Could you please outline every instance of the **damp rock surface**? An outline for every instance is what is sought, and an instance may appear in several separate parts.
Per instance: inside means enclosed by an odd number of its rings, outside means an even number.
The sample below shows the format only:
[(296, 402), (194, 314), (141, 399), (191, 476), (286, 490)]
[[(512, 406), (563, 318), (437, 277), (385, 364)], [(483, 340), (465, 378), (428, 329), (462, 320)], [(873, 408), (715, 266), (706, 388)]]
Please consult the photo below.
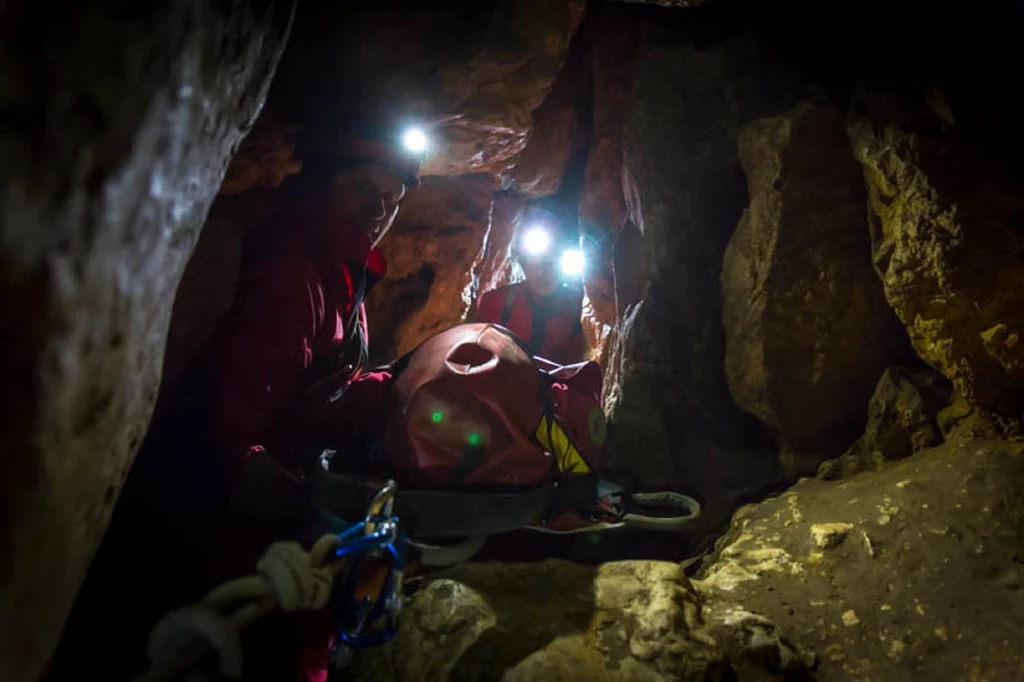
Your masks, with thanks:
[(291, 23), (293, 2), (211, 3), (194, 0), (165, 0), (138, 4), (83, 2), (62, 9), (61, 22), (44, 6), (21, 3), (5, 11), (0, 34), (0, 77), (6, 125), (0, 144), (0, 205), (4, 214), (0, 258), (0, 310), (4, 388), (2, 432), (5, 465), (0, 490), (0, 679), (35, 680), (47, 661), (147, 425), (159, 385), (162, 356), (175, 289), (231, 155), (259, 112)]
[(707, 620), (713, 620), (740, 607), (775, 622), (783, 638), (799, 650), (814, 653), (816, 680), (1016, 679), (1024, 668), (1017, 635), (1024, 624), (1024, 603), (1021, 599), (1021, 557), (1024, 550), (1024, 443), (993, 440), (966, 440), (920, 451), (904, 461), (841, 481), (802, 480), (782, 495), (739, 510), (694, 582)]
[(954, 421), (973, 433), (1012, 434), (1020, 432), (1024, 405), (1024, 343), (1019, 342), (1024, 329), (1024, 197), (1019, 190), (1019, 175), (1010, 174), (1010, 165), (984, 153), (957, 129), (954, 114), (940, 94), (916, 99), (882, 94), (863, 94), (856, 103), (849, 133), (856, 156), (863, 166), (870, 204), (873, 259), (884, 285), (888, 301), (907, 328), (913, 347), (920, 357), (944, 374), (952, 383), (961, 406)]
[(556, 560), (533, 564), (468, 564), (425, 579), (430, 582), (414, 596), (393, 643), (358, 654), (351, 671), (353, 680), (477, 680), (481, 679), (590, 681), (645, 680), (652, 682), (675, 680), (723, 680), (726, 672), (724, 657), (706, 633), (694, 591), (678, 566), (664, 562), (642, 561), (613, 562), (596, 569)]
[(394, 225), (378, 246), (388, 263), (387, 275), (371, 292), (367, 304), (373, 360), (387, 363), (413, 349), (429, 337), (462, 322), (471, 302), (472, 264), (480, 253), (490, 220), (494, 178), (486, 173), (451, 178), (426, 178), (422, 185), (412, 190), (404, 201)]
[(794, 104), (786, 81), (754, 44), (739, 37), (701, 49), (666, 36), (657, 26), (642, 22), (638, 30), (633, 83), (623, 113), (626, 167), (637, 187), (634, 224), (613, 237), (617, 319), (602, 361), (606, 364), (604, 401), (610, 424), (606, 463), (611, 477), (642, 486), (681, 486), (700, 493), (709, 510), (702, 522), (712, 527), (727, 521), (735, 497), (772, 484), (782, 473), (760, 423), (737, 408), (728, 392), (723, 366), (725, 351), (719, 278), (724, 250), (746, 203), (746, 187), (736, 154), (738, 130), (750, 120), (784, 111)]
[(868, 401), (882, 372), (910, 353), (905, 333), (886, 302), (880, 281), (872, 266), (863, 176), (847, 142), (845, 109), (804, 103), (780, 116), (752, 121), (739, 132), (738, 151), (749, 185), (750, 203), (726, 249), (722, 271), (723, 319), (726, 336), (725, 373), (736, 403), (768, 426), (778, 442), (787, 468), (794, 474), (813, 473), (822, 460), (842, 453), (864, 429)]
[(821, 463), (817, 477), (828, 479), (842, 478), (862, 471), (879, 469), (885, 462), (900, 460), (920, 450), (941, 444), (943, 440), (938, 414), (946, 408), (950, 394), (949, 381), (930, 368), (892, 367), (884, 372), (868, 405), (868, 422), (864, 433), (841, 457)]

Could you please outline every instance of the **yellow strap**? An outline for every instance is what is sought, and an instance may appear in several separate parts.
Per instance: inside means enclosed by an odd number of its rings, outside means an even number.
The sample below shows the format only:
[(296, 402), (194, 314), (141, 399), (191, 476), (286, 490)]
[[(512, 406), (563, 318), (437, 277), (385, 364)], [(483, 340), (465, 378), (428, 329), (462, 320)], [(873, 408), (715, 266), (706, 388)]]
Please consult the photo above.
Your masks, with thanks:
[(558, 468), (562, 473), (585, 474), (592, 472), (590, 468), (557, 422), (553, 420), (548, 416), (544, 416), (535, 433), (537, 439), (541, 446), (555, 457)]

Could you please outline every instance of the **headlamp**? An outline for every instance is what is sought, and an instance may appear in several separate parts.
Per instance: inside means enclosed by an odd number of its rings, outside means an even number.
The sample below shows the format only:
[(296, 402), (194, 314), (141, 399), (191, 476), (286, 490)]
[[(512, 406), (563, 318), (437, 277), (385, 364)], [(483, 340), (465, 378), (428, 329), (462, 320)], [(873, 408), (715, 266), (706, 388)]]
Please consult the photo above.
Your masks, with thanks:
[(429, 141), (424, 131), (418, 127), (413, 127), (406, 130), (402, 135), (402, 142), (407, 151), (417, 154), (421, 154), (427, 151), (429, 145)]
[(580, 249), (574, 248), (569, 248), (562, 252), (560, 263), (561, 270), (564, 275), (570, 277), (578, 277), (583, 275), (585, 268), (585, 258), (583, 253)]
[(541, 226), (532, 226), (527, 229), (524, 234), (522, 240), (522, 248), (524, 253), (531, 256), (539, 256), (545, 254), (551, 247), (552, 238), (549, 230)]

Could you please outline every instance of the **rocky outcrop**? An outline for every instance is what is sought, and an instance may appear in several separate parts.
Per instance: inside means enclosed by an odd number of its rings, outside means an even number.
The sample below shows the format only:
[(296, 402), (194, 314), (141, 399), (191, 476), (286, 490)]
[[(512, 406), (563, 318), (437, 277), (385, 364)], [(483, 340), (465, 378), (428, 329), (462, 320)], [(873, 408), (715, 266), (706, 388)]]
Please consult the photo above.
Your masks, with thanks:
[(474, 306), (482, 293), (522, 279), (523, 274), (514, 256), (513, 243), (515, 236), (517, 218), (524, 205), (524, 198), (516, 192), (502, 191), (494, 194), (486, 235), (477, 258), (473, 264), (471, 302)]
[[(638, 21), (626, 8), (613, 5), (598, 5), (591, 11), (586, 26), (591, 47), (592, 118), (590, 138), (579, 201), (579, 214), (585, 252), (590, 267), (584, 272), (584, 287), (593, 312), (593, 325), (615, 325), (619, 300), (634, 300), (616, 291), (616, 265), (616, 246), (625, 232), (627, 241), (638, 230), (643, 233), (643, 217), (639, 210), (639, 200), (630, 170), (625, 163), (625, 126), (630, 107), (639, 29)], [(631, 264), (626, 264), (619, 273), (619, 280), (630, 268)]]
[(254, 129), (242, 142), (227, 169), (218, 193), (230, 196), (258, 187), (280, 187), (286, 178), (301, 171), (302, 163), (294, 157), (295, 150), (294, 137), (299, 131), (298, 127), (279, 129), (258, 124)]
[(844, 110), (803, 103), (784, 115), (750, 122), (740, 131), (738, 149), (749, 187), (750, 203), (728, 245), (721, 274), (726, 345), (725, 371), (731, 393), (737, 404), (766, 424), (779, 444), (783, 461), (791, 474), (810, 474), (824, 460), (842, 453), (863, 430), (868, 400), (882, 371), (910, 354), (906, 336), (886, 302), (880, 282), (872, 266), (862, 174), (850, 151)]
[(734, 679), (735, 671), (751, 668), (762, 676), (742, 679), (772, 679), (769, 673), (804, 669), (803, 658), (776, 636), (773, 624), (752, 617), (706, 620), (692, 587), (677, 565), (665, 562), (643, 561), (612, 562), (595, 569), (553, 560), (538, 564), (469, 564), (429, 578), (403, 615), (396, 639), (390, 644), (358, 654), (350, 671), (352, 680), (395, 680), (426, 681), (497, 679), (513, 681), (556, 680), (588, 682), (592, 680), (707, 681)]
[[(478, 172), (501, 173), (528, 142), (534, 109), (546, 98), (585, 10), (583, 0), (511, 0), (426, 4), (413, 8), (403, 0), (354, 0), (342, 3), (310, 3), (300, 9), (295, 32), (305, 39), (289, 50), (267, 111), (280, 123), (307, 124), (319, 116), (316, 126), (326, 133), (332, 130), (329, 122), (372, 100), (398, 124), (423, 123), (429, 125), (432, 143), (424, 174), (454, 176)], [(312, 133), (306, 144), (316, 147), (320, 133)]]
[(695, 582), (706, 621), (741, 611), (769, 619), (796, 649), (813, 652), (818, 662), (813, 678), (823, 682), (870, 679), (882, 682), (913, 679), (1015, 679), (1024, 665), (1018, 634), (1024, 625), (1024, 607), (1020, 599), (1024, 576), (1020, 558), (1024, 552), (1024, 447), (1019, 443), (977, 440), (922, 451), (880, 472), (862, 474), (840, 483), (805, 479), (781, 496), (740, 510)]
[(868, 406), (868, 422), (864, 434), (839, 458), (823, 462), (818, 471), (818, 477), (825, 479), (843, 478), (859, 472), (877, 470), (886, 462), (903, 459), (920, 450), (941, 444), (944, 438), (937, 418), (949, 401), (950, 388), (947, 380), (932, 369), (894, 367), (886, 370), (880, 379)]
[(1017, 597), (1024, 584), (1020, 557), (1024, 549), (1024, 443), (978, 440), (926, 449), (883, 470), (839, 482), (804, 479), (783, 495), (742, 508), (692, 581), (677, 564), (654, 561), (621, 561), (590, 568), (555, 560), (534, 564), (469, 564), (426, 576), (406, 610), (393, 643), (358, 654), (350, 671), (354, 680), (636, 680), (753, 680), (812, 679), (824, 681), (935, 679), (1012, 679), (1024, 663), (1015, 634), (1024, 624), (1024, 608)]
[(530, 134), (525, 147), (514, 159), (514, 166), (501, 177), (503, 186), (530, 197), (543, 197), (557, 194), (562, 187), (567, 166), (581, 153), (585, 153), (588, 131), (587, 119), (591, 110), (591, 49), (587, 34), (588, 19), (574, 36), (563, 65), (553, 83), (549, 94), (533, 112)]
[(480, 252), (489, 223), (494, 179), (491, 175), (478, 174), (453, 178), (426, 178), (421, 186), (411, 191), (405, 200), (393, 227), (379, 246), (388, 263), (388, 271), (384, 280), (377, 284), (367, 300), (367, 312), (371, 327), (371, 356), (374, 361), (386, 362), (411, 350), (433, 334), (460, 323), (469, 307), (472, 278), (471, 264)]
[(1024, 200), (1006, 164), (983, 155), (956, 127), (951, 109), (933, 92), (924, 104), (885, 96), (862, 96), (849, 131), (856, 155), (863, 166), (870, 200), (874, 262), (882, 278), (887, 299), (907, 328), (916, 353), (952, 381), (960, 407), (956, 421), (977, 432), (1019, 433), (1024, 409), (1024, 345), (1019, 341), (1024, 328), (1024, 236), (1021, 232)]
[(142, 4), (76, 3), (63, 17), (58, 31), (47, 7), (21, 4), (4, 12), (0, 43), (6, 125), (0, 148), (4, 161), (0, 176), (3, 228), (0, 275), (4, 389), (2, 505), (0, 542), (0, 679), (34, 680), (45, 665), (148, 422), (160, 379), (161, 362), (175, 288), (230, 156), (259, 111), (291, 23), (292, 2), (210, 3), (194, 0), (167, 0)]
[[(702, 50), (663, 33), (657, 26), (644, 23), (638, 38), (635, 73), (624, 120), (626, 168), (636, 184), (635, 223), (620, 233), (615, 243), (614, 266), (618, 319), (606, 362), (605, 403), (610, 419), (607, 466), (623, 477), (648, 485), (693, 486), (710, 500), (729, 498), (771, 482), (780, 473), (756, 420), (737, 409), (728, 393), (724, 373), (725, 340), (721, 325), (721, 291), (719, 280), (724, 249), (746, 204), (746, 188), (736, 155), (736, 138), (743, 123), (792, 107), (791, 88), (754, 44), (739, 38)], [(730, 508), (723, 504), (717, 522), (726, 521)]]
[(154, 404), (174, 290), (232, 152), (256, 117), (287, 35), (293, 7), (290, 2), (212, 4), (190, 0), (166, 1), (114, 8), (107, 3), (78, 3), (67, 17), (67, 31), (53, 32), (52, 16), (39, 6), (5, 12), (3, 27), (4, 110), (9, 113), (0, 180), (4, 217), (2, 283), (4, 410), (2, 433), (5, 457), (0, 555), (0, 679), (35, 680), (47, 660), (145, 429)]

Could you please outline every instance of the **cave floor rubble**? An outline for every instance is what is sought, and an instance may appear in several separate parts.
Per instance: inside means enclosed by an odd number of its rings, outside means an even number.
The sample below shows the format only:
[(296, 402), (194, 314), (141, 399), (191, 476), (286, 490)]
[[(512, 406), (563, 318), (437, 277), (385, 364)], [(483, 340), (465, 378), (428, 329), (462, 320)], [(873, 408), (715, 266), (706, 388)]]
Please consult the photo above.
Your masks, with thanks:
[(395, 642), (356, 656), (351, 679), (400, 680), (878, 680), (1020, 680), (1024, 672), (1024, 442), (966, 439), (927, 450), (880, 470), (837, 481), (803, 479), (782, 494), (740, 509), (692, 580), (677, 563), (629, 559), (588, 567), (561, 560), (514, 564), (491, 562), (465, 564), (427, 577), (407, 608)]

